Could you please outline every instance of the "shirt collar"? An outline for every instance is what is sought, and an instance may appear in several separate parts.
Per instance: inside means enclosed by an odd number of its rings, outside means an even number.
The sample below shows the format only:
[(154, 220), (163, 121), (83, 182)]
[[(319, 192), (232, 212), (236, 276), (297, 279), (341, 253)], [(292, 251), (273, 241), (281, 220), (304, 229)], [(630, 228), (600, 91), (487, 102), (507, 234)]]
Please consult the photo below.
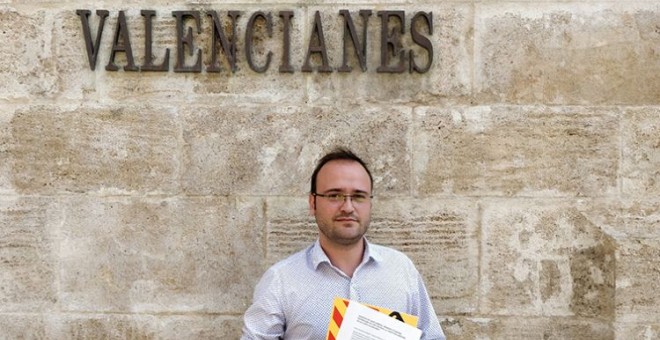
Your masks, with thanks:
[[(310, 255), (313, 267), (317, 269), (320, 264), (325, 262), (326, 263), (331, 264), (330, 260), (325, 253), (320, 245), (319, 239), (318, 238), (311, 248), (311, 253)], [(367, 262), (372, 259), (376, 262), (380, 262), (382, 258), (381, 254), (378, 251), (365, 237), (365, 251), (363, 255), (363, 260), (361, 261), (361, 265)]]

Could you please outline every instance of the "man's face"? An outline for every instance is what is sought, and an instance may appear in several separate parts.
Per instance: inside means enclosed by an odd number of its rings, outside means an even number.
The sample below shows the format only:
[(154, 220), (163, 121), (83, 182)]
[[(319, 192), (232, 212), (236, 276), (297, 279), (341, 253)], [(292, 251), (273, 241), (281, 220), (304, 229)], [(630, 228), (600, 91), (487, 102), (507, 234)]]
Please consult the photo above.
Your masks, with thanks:
[[(310, 212), (315, 216), (320, 232), (320, 239), (323, 244), (328, 242), (337, 245), (352, 245), (360, 241), (367, 230), (370, 222), (371, 206), (371, 199), (361, 203), (354, 202), (352, 198), (347, 198), (343, 201), (337, 202), (324, 197), (310, 195), (309, 200)], [(316, 185), (316, 193), (321, 195), (342, 194), (354, 195), (358, 194), (371, 196), (371, 184), (369, 176), (365, 169), (357, 162), (349, 160), (335, 160), (325, 164), (317, 174)]]

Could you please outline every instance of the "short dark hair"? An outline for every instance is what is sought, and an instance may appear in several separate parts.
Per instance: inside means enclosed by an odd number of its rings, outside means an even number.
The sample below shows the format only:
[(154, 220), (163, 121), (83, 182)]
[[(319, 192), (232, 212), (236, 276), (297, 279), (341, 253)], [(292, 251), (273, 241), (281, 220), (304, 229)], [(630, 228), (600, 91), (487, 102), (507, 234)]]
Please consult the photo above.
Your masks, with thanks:
[(335, 149), (328, 153), (319, 160), (313, 172), (311, 179), (311, 186), (310, 193), (316, 193), (316, 182), (318, 174), (322, 167), (326, 164), (331, 161), (339, 160), (343, 160), (354, 161), (360, 164), (366, 171), (370, 179), (371, 189), (373, 191), (373, 178), (369, 169), (364, 161), (348, 148), (339, 147)]

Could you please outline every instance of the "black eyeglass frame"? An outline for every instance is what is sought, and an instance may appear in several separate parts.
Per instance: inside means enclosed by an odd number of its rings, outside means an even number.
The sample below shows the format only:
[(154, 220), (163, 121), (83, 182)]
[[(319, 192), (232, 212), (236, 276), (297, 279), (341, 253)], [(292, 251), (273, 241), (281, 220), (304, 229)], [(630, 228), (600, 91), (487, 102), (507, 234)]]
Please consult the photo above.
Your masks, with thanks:
[[(374, 195), (369, 195), (362, 193), (355, 194), (351, 194), (335, 193), (329, 194), (311, 193), (315, 197), (320, 197), (328, 199), (329, 201), (338, 203), (341, 202), (346, 202), (347, 198), (350, 198), (351, 203), (365, 203), (372, 199), (373, 199)], [(358, 198), (358, 200), (355, 199)]]

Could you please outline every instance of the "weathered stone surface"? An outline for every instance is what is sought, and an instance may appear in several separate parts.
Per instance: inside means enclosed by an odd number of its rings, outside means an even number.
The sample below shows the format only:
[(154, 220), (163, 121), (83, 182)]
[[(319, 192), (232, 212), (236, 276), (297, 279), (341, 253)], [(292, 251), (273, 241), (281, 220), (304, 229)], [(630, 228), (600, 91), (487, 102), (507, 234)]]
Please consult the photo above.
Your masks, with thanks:
[(403, 200), (399, 198), (379, 198), (374, 201), (374, 208), (371, 227), (368, 236), (373, 242), (393, 247), (409, 255), (424, 278), (427, 289), (433, 301), (436, 312), (441, 314), (452, 313), (468, 313), (475, 312), (477, 308), (479, 242), (478, 237), (478, 207), (474, 201), (464, 200), (443, 200), (433, 199)]
[[(85, 88), (82, 93), (72, 93), (71, 96), (87, 96), (86, 89), (96, 91), (90, 98), (128, 102), (140, 102), (144, 100), (163, 100), (185, 102), (200, 100), (231, 100), (270, 103), (290, 102), (299, 104), (305, 99), (304, 82), (305, 78), (300, 72), (303, 49), (302, 20), (305, 14), (302, 7), (286, 8), (294, 12), (290, 27), (290, 62), (297, 74), (279, 72), (284, 52), (283, 36), (284, 26), (278, 12), (284, 8), (228, 4), (206, 5), (197, 7), (137, 8), (128, 10), (115, 6), (103, 6), (110, 12), (105, 24), (94, 72), (89, 66), (80, 17), (73, 10), (60, 13), (61, 27), (57, 32), (58, 49), (71, 64), (62, 65), (63, 86), (67, 88), (82, 81), (76, 75), (98, 75), (94, 83), (84, 82)], [(192, 20), (185, 22), (185, 30), (192, 29), (194, 55), (188, 46), (183, 48), (181, 65), (191, 68), (196, 64), (197, 55), (201, 55), (201, 67), (199, 72), (174, 72), (178, 61), (177, 23), (172, 11), (199, 11), (200, 24), (199, 31)], [(134, 63), (135, 71), (125, 71), (128, 65), (127, 52), (116, 53), (114, 63), (120, 71), (107, 71), (106, 66), (110, 64), (113, 41), (120, 10), (124, 10)], [(235, 43), (236, 69), (232, 72), (230, 64), (221, 47), (217, 47), (217, 66), (220, 72), (209, 72), (212, 62), (213, 19), (210, 15), (214, 10), (217, 14), (229, 43)], [(268, 33), (263, 20), (257, 20), (254, 31), (252, 59), (256, 68), (265, 67), (268, 53), (272, 52), (270, 65), (264, 73), (255, 72), (250, 68), (246, 54), (246, 33), (249, 19), (256, 11), (262, 11), (271, 18), (273, 27), (272, 37), (268, 37)], [(149, 8), (157, 12), (151, 20), (153, 29), (152, 38), (153, 64), (159, 66), (164, 63), (166, 54), (169, 49), (168, 72), (157, 72), (141, 71), (145, 63), (145, 21), (139, 10)], [(91, 33), (94, 39), (99, 26), (99, 18), (93, 9), (90, 18)], [(236, 22), (236, 36), (233, 35), (231, 21), (227, 12), (231, 10), (237, 10), (241, 13)]]
[(5, 107), (6, 112), (0, 112), (0, 195), (8, 195), (13, 193), (11, 182), (11, 168), (10, 155), (11, 135), (10, 122), (13, 112), (8, 112), (11, 108)]
[[(97, 73), (90, 70), (85, 44), (81, 21), (76, 14), (76, 9), (84, 9), (85, 5), (80, 7), (64, 9), (54, 15), (54, 24), (52, 36), (52, 49), (57, 58), (55, 65), (57, 76), (57, 91), (60, 98), (72, 100), (101, 101), (109, 98), (103, 96), (97, 89), (103, 82), (103, 78), (99, 78)], [(108, 9), (108, 3), (103, 6), (96, 8), (89, 8), (92, 13), (90, 19), (91, 35), (95, 42), (98, 26), (98, 18), (95, 13), (97, 9)], [(96, 69), (99, 74), (107, 63), (108, 51), (104, 53), (98, 53)], [(108, 42), (112, 39), (114, 27), (106, 27), (102, 37), (102, 43), (112, 46)], [(139, 97), (139, 90), (133, 94)], [(154, 82), (161, 85), (161, 82)], [(104, 59), (105, 63), (101, 64)]]
[[(343, 2), (272, 0), (175, 2), (155, 0), (127, 7), (130, 1), (96, 3), (64, 0), (0, 0), (0, 245), (0, 339), (238, 339), (242, 314), (252, 299), (253, 287), (268, 265), (312, 243), (318, 230), (306, 207), (310, 175), (317, 159), (335, 144), (349, 146), (370, 163), (375, 179), (374, 217), (368, 236), (372, 241), (401, 249), (418, 265), (449, 339), (655, 339), (660, 337), (660, 262), (660, 75), (660, 4), (651, 0), (629, 1), (402, 1), (350, 0)], [(417, 11), (433, 12), (434, 33), (420, 27), (422, 35), (433, 37), (434, 61), (428, 73), (383, 74), (375, 70), (380, 64), (380, 10), (404, 10), (406, 19), (401, 48), (414, 51), (421, 65), (427, 53), (412, 42), (410, 20)], [(169, 72), (107, 71), (119, 12), (124, 9), (136, 66), (145, 64), (143, 8), (153, 10), (153, 63), (163, 63), (166, 48), (170, 51)], [(208, 11), (216, 11), (226, 26), (228, 10), (240, 10), (235, 37), (227, 25), (224, 32), (236, 43), (237, 69), (233, 74), (221, 52), (218, 73), (209, 72), (212, 31)], [(361, 36), (360, 9), (372, 10), (368, 30), (368, 71), (362, 72), (352, 47), (347, 48), (351, 73), (340, 72), (345, 34), (340, 9), (348, 9)], [(192, 66), (195, 51), (202, 50), (202, 73), (173, 72), (178, 53), (174, 11), (200, 10), (201, 31), (187, 19), (195, 47), (183, 50), (187, 66)], [(90, 9), (92, 37), (98, 29), (97, 9), (109, 9), (95, 71), (90, 70), (78, 9)], [(321, 13), (331, 72), (318, 72), (319, 54), (312, 55), (313, 72), (303, 72), (317, 9)], [(250, 70), (245, 48), (247, 21), (258, 10), (273, 18), (273, 35), (269, 38), (264, 22), (257, 21), (253, 55), (257, 65), (264, 65), (267, 52), (273, 52), (270, 66), (263, 74)], [(290, 59), (293, 73), (279, 73), (283, 52), (282, 10), (292, 10)], [(127, 63), (126, 53), (118, 51), (115, 62), (122, 69)], [(388, 34), (397, 36), (394, 19)]]
[(615, 340), (625, 340), (629, 339), (642, 340), (652, 340), (660, 338), (660, 323), (649, 324), (645, 323), (615, 323), (616, 335)]
[(0, 328), (1, 332), (0, 337), (2, 339), (47, 339), (46, 324), (42, 315), (40, 314), (0, 314)]
[(413, 131), (415, 131), (413, 155), (414, 163), (415, 191), (424, 194), (514, 195), (527, 196), (569, 196), (602, 195), (616, 191), (619, 157), (617, 133), (618, 129), (618, 117), (606, 109), (531, 107), (480, 107), (447, 109), (434, 107), (422, 107), (415, 110)]
[(531, 318), (510, 317), (486, 318), (459, 317), (441, 319), (441, 323), (448, 339), (457, 340), (481, 339), (488, 340), (505, 339), (518, 340), (541, 339), (594, 339), (605, 340), (614, 338), (614, 332), (607, 321), (571, 317)]
[(263, 261), (262, 208), (259, 199), (221, 198), (107, 198), (103, 199), (85, 198), (72, 198), (62, 207), (67, 220), (62, 227), (61, 257), (61, 304), (66, 311), (115, 312), (205, 312), (242, 313), (251, 300), (253, 282), (260, 276)]
[(660, 9), (655, 2), (614, 2), (600, 5), (550, 2), (540, 4), (491, 1), (477, 5), (475, 31), (475, 90), (480, 102), (494, 101), (516, 103), (587, 104), (660, 104), (660, 58), (658, 58), (660, 39), (656, 26), (660, 18)]
[(239, 318), (207, 315), (153, 316), (155, 315), (89, 314), (82, 315), (69, 314), (50, 318), (50, 337), (58, 339), (124, 339), (133, 340), (166, 339), (238, 339), (240, 335), (240, 330), (242, 326), (242, 322)]
[(312, 244), (318, 238), (318, 228), (309, 210), (307, 195), (301, 195), (298, 197), (278, 197), (268, 198), (266, 202), (266, 221), (267, 225), (268, 241), (267, 251), (268, 263), (272, 264)]
[(50, 16), (44, 10), (38, 10), (27, 12), (18, 11), (11, 8), (1, 7), (0, 12), (0, 36), (3, 42), (0, 46), (0, 76), (3, 80), (0, 84), (0, 100), (26, 99), (34, 96), (47, 97), (54, 93), (56, 76), (55, 67), (56, 62), (48, 49), (50, 43), (47, 29), (51, 20)]
[(179, 129), (172, 110), (145, 106), (125, 107), (119, 106), (95, 108), (87, 107), (68, 110), (54, 106), (35, 106), (16, 111), (11, 121), (10, 161), (12, 166), (12, 184), (15, 191), (22, 193), (35, 193), (48, 194), (62, 192), (176, 192), (178, 188)]
[(403, 193), (409, 192), (409, 136), (410, 110), (403, 107), (389, 107), (365, 106), (357, 110), (325, 107), (311, 107), (304, 109), (289, 107), (238, 106), (234, 107), (193, 107), (184, 114), (184, 167), (183, 184), (186, 194), (302, 195), (309, 192), (309, 179), (316, 162), (326, 151), (338, 145), (351, 147), (368, 162), (374, 175), (376, 192)]
[(162, 330), (159, 335), (158, 339), (169, 339), (173, 340), (184, 339), (239, 339), (241, 335), (241, 330), (243, 323), (241, 317), (219, 316), (210, 316), (169, 317), (164, 320)]
[(110, 339), (153, 340), (158, 339), (159, 324), (159, 320), (156, 316), (146, 315), (96, 314), (77, 315), (73, 314), (65, 314), (60, 316), (52, 316), (50, 319), (50, 327), (49, 331), (54, 338), (61, 339)]
[[(398, 249), (410, 256), (425, 280), (426, 285), (438, 313), (464, 313), (473, 312), (477, 309), (478, 267), (477, 204), (469, 201), (439, 200), (429, 199), (412, 201), (386, 198), (377, 198), (374, 202), (372, 221), (367, 237), (373, 242)], [(267, 200), (268, 252), (268, 263), (273, 263), (308, 246), (317, 239), (318, 229), (309, 211), (306, 196), (298, 198), (271, 198)]]
[(612, 198), (610, 199), (601, 199), (585, 201), (579, 204), (579, 209), (593, 224), (597, 225), (608, 234), (618, 239), (629, 238), (653, 238), (660, 239), (660, 200), (656, 199), (620, 199)]
[(49, 214), (49, 199), (32, 198), (28, 197), (0, 196), (0, 312), (37, 312), (51, 309), (56, 301), (56, 275), (55, 271), (57, 260), (54, 253), (56, 248), (54, 233), (52, 225), (57, 223), (57, 215)]
[(593, 224), (574, 207), (575, 203), (568, 201), (546, 201), (513, 200), (492, 202), (484, 204), (482, 244), (484, 261), (481, 270), (483, 303), (482, 312), (493, 314), (504, 314), (548, 316), (578, 316), (610, 319), (614, 316), (615, 270), (615, 242), (597, 226)]
[[(660, 108), (655, 107), (648, 108), (626, 109), (622, 124), (622, 138), (623, 142), (622, 155), (622, 189), (625, 194), (633, 196), (651, 196), (660, 197)], [(660, 94), (660, 89), (656, 92)]]
[[(346, 6), (315, 8), (311, 7), (307, 24), (312, 28), (313, 18), (310, 14), (318, 9), (322, 15), (324, 34), (328, 51), (329, 64), (334, 73), (317, 73), (310, 77), (309, 88), (310, 100), (320, 103), (332, 104), (342, 100), (358, 106), (365, 101), (372, 102), (399, 102), (439, 100), (460, 102), (470, 95), (471, 90), (473, 14), (472, 6), (468, 4), (453, 3), (450, 5), (425, 3), (387, 8), (359, 7), (372, 10), (372, 14), (368, 21), (366, 60), (367, 72), (362, 71), (350, 39), (344, 37), (344, 18), (337, 13)], [(377, 11), (394, 10), (404, 11), (404, 33), (400, 35), (401, 47), (405, 54), (405, 73), (377, 73), (378, 68), (382, 65), (381, 56), (382, 36), (381, 31), (382, 23)], [(430, 40), (433, 46), (434, 56), (427, 73), (411, 72), (410, 53), (414, 53), (414, 63), (422, 68), (428, 65), (429, 53), (411, 40), (411, 19), (419, 12), (433, 13), (433, 31), (431, 35), (424, 20), (417, 21), (417, 31)], [(362, 35), (363, 23), (356, 7), (350, 10), (361, 44), (364, 44)], [(344, 38), (349, 46), (347, 50), (348, 66), (352, 67), (352, 72), (337, 72), (343, 63), (344, 45)], [(398, 53), (388, 52), (391, 56), (389, 66), (396, 66), (400, 59)], [(388, 31), (393, 31), (401, 26), (400, 21), (392, 19)], [(317, 57), (312, 64), (317, 68), (322, 64)], [(305, 44), (310, 39), (305, 36)]]
[(638, 239), (620, 239), (617, 254), (616, 271), (616, 314), (618, 322), (644, 323), (657, 324), (660, 319), (660, 295), (656, 293), (660, 291), (660, 239), (656, 238)]
[[(60, 89), (67, 97), (109, 99), (121, 101), (140, 101), (146, 99), (163, 99), (184, 101), (214, 97), (220, 100), (249, 100), (253, 102), (298, 104), (308, 100), (326, 104), (334, 103), (340, 98), (351, 102), (374, 101), (397, 101), (446, 98), (460, 100), (469, 96), (471, 76), (472, 7), (466, 4), (461, 6), (436, 5), (396, 7), (406, 12), (405, 32), (402, 37), (408, 50), (416, 52), (415, 62), (422, 67), (426, 65), (428, 53), (413, 42), (410, 33), (410, 19), (419, 11), (429, 12), (434, 14), (434, 33), (430, 34), (424, 26), (419, 30), (434, 43), (434, 60), (428, 73), (379, 74), (375, 70), (380, 66), (381, 24), (376, 12), (383, 9), (366, 6), (373, 12), (369, 21), (368, 46), (369, 72), (362, 73), (353, 52), (348, 54), (354, 69), (351, 73), (339, 73), (335, 70), (342, 65), (344, 30), (343, 19), (339, 14), (339, 9), (350, 9), (359, 28), (358, 7), (295, 7), (285, 9), (293, 11), (289, 36), (291, 37), (289, 56), (292, 73), (278, 71), (283, 64), (283, 23), (278, 12), (284, 8), (243, 5), (203, 6), (194, 10), (200, 10), (200, 32), (193, 34), (196, 51), (201, 51), (202, 73), (173, 73), (177, 58), (176, 23), (170, 8), (159, 10), (153, 20), (153, 53), (156, 65), (163, 63), (167, 48), (170, 53), (169, 72), (121, 72), (104, 71), (110, 59), (113, 36), (120, 8), (106, 5), (111, 14), (106, 20), (96, 63), (96, 71), (91, 71), (87, 59), (80, 19), (73, 10), (59, 13), (55, 38), (56, 49), (66, 63), (59, 63)], [(237, 44), (237, 72), (230, 72), (230, 66), (223, 54), (219, 56), (220, 73), (206, 72), (211, 63), (212, 20), (208, 15), (208, 11), (216, 11), (225, 24), (228, 38)], [(323, 13), (324, 35), (332, 73), (306, 73), (301, 71), (307, 57), (316, 9)], [(252, 55), (256, 67), (265, 67), (268, 52), (272, 52), (271, 62), (266, 73), (254, 72), (248, 65), (245, 47), (247, 24), (252, 14), (260, 10), (270, 15), (273, 21), (273, 35), (269, 38), (262, 22), (257, 22)], [(144, 22), (137, 9), (125, 10), (132, 52), (137, 69), (144, 63)], [(239, 8), (243, 14), (237, 20), (236, 38), (232, 35), (226, 11)], [(122, 69), (127, 65), (126, 53), (119, 52), (114, 63)], [(92, 12), (90, 23), (94, 38), (98, 27), (98, 17)], [(185, 65), (192, 66), (196, 59), (185, 48)], [(313, 53), (311, 66), (315, 69), (320, 65), (318, 53)]]

